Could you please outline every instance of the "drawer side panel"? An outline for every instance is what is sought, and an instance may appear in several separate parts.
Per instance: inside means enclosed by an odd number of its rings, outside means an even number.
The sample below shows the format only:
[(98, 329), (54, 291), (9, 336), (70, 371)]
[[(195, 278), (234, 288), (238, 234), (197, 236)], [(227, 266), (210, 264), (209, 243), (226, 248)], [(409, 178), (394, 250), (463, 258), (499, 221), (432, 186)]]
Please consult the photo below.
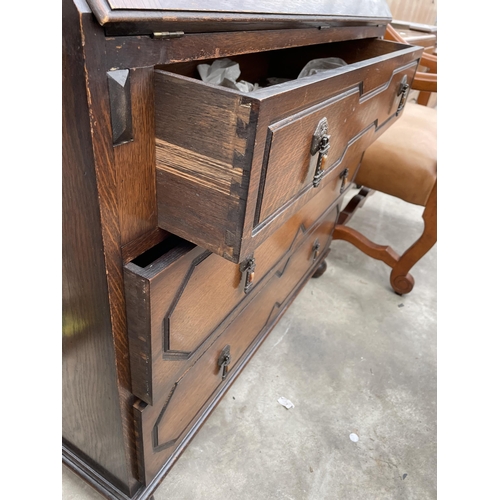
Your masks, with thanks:
[(155, 99), (158, 225), (163, 228), (234, 262), (238, 262), (252, 153), (256, 116), (252, 107), (255, 103), (236, 93), (224, 91), (197, 81), (157, 70), (155, 74)]

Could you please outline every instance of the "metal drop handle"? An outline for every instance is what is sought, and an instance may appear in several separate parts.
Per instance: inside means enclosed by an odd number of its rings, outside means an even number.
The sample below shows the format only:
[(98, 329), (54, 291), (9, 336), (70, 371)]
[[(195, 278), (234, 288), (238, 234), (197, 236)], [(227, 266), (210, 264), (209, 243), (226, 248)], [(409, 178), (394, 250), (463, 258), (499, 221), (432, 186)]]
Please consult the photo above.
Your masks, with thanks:
[(401, 96), (399, 104), (396, 113), (396, 117), (400, 114), (404, 107), (406, 103), (409, 93), (410, 89), (410, 85), (407, 82), (407, 75), (404, 75), (399, 87), (397, 94), (397, 96)]
[(313, 257), (313, 261), (314, 263), (317, 259), (318, 258), (321, 245), (320, 244), (319, 239), (316, 239), (314, 243), (313, 242), (312, 253)]
[(318, 155), (313, 182), (313, 187), (318, 187), (324, 175), (325, 169), (326, 161), (330, 147), (330, 135), (328, 135), (328, 123), (326, 118), (322, 118), (318, 124), (313, 135), (310, 151), (311, 156)]
[(227, 376), (228, 370), (228, 365), (230, 364), (231, 360), (230, 349), (230, 345), (226, 345), (222, 350), (220, 356), (219, 354), (218, 363), (219, 369), (222, 369), (222, 381), (223, 379), (224, 381)]
[(252, 288), (254, 284), (256, 263), (254, 256), (245, 261), (240, 264), (240, 271), (244, 277), (244, 293), (247, 294)]

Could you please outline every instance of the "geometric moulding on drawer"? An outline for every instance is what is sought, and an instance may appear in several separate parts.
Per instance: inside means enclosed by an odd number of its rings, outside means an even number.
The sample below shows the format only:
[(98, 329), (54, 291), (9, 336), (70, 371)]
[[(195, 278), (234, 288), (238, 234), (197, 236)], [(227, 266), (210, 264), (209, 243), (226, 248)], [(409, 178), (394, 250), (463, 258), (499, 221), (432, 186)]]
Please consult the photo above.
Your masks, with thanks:
[(202, 342), (197, 346), (188, 351), (183, 351), (172, 349), (170, 337), (171, 331), (171, 318), (197, 266), (207, 259), (212, 253), (208, 251), (205, 251), (191, 262), (191, 264), (182, 281), (176, 293), (173, 301), (163, 320), (163, 359), (188, 359), (197, 349)]

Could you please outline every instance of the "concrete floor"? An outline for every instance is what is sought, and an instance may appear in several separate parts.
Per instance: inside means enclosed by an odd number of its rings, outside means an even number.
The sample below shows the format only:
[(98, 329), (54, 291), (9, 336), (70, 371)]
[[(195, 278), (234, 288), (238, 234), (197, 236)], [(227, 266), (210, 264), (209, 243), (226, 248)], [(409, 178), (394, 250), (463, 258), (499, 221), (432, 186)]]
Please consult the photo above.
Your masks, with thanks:
[[(396, 295), (389, 286), (389, 270), (383, 263), (371, 260), (346, 242), (333, 241), (327, 270), (323, 277), (309, 282), (233, 385), (156, 492), (155, 500), (269, 500), (273, 499), (310, 500), (374, 500), (379, 499), (424, 500), (437, 498), (436, 388), (436, 246), (414, 268), (415, 287), (412, 293), (403, 297)], [(416, 239), (422, 230), (421, 209), (377, 192), (355, 216), (349, 224), (381, 244), (390, 244), (401, 252)], [(101, 496), (63, 466), (63, 500), (102, 500)], [(296, 406), (288, 411), (276, 401), (282, 395)], [(351, 432), (359, 436), (359, 442), (350, 441)]]

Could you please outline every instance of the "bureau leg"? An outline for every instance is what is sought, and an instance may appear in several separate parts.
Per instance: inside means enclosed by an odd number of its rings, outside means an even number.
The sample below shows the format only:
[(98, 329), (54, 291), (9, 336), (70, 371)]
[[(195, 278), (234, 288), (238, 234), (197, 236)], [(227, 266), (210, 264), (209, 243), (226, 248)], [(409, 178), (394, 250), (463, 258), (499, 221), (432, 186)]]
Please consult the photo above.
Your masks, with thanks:
[(327, 268), (327, 265), (326, 260), (323, 260), (316, 270), (312, 276), (312, 278), (318, 278), (323, 275)]

